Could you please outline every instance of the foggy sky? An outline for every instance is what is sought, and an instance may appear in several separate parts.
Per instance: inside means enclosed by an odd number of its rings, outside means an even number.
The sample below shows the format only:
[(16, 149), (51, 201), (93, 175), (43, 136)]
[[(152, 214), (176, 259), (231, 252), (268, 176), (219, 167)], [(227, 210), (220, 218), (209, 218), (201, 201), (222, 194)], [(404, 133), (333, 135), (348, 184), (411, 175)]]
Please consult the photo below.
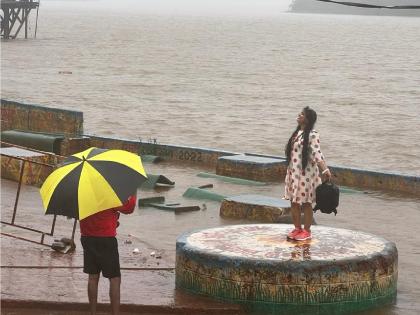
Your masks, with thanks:
[[(47, 2), (49, 8), (70, 9), (77, 9), (101, 11), (101, 10), (130, 13), (135, 13), (165, 15), (219, 16), (275, 16), (287, 12), (347, 14), (399, 15), (404, 15), (408, 12), (411, 15), (420, 15), (420, 10), (399, 10), (358, 8), (310, 0), (43, 0), (40, 5)], [(372, 4), (395, 5), (420, 5), (420, 0), (344, 0), (350, 2), (358, 2)]]
[(41, 4), (47, 2), (49, 7), (53, 6), (65, 9), (70, 8), (82, 7), (86, 9), (93, 9), (122, 11), (141, 12), (145, 14), (159, 14), (182, 15), (246, 15), (267, 16), (280, 14), (289, 10), (292, 0), (78, 0), (43, 0)]

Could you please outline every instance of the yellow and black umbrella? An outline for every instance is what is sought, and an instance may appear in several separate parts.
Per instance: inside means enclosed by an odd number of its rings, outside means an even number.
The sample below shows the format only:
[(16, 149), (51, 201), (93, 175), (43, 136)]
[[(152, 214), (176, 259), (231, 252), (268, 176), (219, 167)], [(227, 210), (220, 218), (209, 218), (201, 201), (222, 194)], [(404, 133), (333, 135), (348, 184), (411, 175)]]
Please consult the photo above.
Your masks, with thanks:
[(141, 183), (145, 181), (147, 177), (139, 155), (123, 150), (111, 150), (95, 148), (90, 148), (82, 152), (77, 153), (67, 158), (60, 167), (50, 174), (41, 187), (40, 192), (46, 214), (55, 214), (67, 216), (81, 220), (91, 215), (107, 209), (120, 206), (127, 201), (128, 197), (134, 194)]

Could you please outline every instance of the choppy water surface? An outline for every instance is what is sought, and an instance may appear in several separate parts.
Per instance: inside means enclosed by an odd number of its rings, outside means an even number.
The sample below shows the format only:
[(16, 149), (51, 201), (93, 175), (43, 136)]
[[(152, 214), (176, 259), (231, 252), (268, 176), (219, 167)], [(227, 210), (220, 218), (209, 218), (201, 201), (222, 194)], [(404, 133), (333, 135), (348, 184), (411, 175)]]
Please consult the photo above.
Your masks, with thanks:
[[(329, 163), (420, 175), (420, 152), (418, 127), (420, 123), (420, 18), (291, 14), (274, 11), (270, 14), (224, 15), (198, 13), (185, 15), (168, 12), (158, 15), (138, 7), (134, 10), (127, 5), (102, 8), (101, 1), (79, 2), (45, 1), (41, 3), (37, 39), (2, 42), (2, 97), (25, 102), (84, 111), (85, 133), (134, 139), (157, 138), (158, 142), (208, 147), (235, 151), (283, 155), (284, 145), (296, 125), (295, 118), (303, 106), (310, 105), (319, 112), (317, 128), (320, 132), (323, 149)], [(35, 31), (33, 22), (30, 31)]]

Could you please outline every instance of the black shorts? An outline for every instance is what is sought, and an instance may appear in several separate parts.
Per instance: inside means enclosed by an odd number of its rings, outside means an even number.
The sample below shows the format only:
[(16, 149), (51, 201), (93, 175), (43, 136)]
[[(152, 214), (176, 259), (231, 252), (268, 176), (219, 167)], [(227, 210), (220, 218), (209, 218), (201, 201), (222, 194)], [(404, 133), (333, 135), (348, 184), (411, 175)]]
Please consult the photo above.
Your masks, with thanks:
[(83, 271), (88, 274), (98, 274), (102, 271), (103, 276), (107, 278), (121, 277), (120, 269), (118, 247), (118, 243), (116, 237), (103, 237), (81, 236), (81, 242), (84, 252), (84, 267)]

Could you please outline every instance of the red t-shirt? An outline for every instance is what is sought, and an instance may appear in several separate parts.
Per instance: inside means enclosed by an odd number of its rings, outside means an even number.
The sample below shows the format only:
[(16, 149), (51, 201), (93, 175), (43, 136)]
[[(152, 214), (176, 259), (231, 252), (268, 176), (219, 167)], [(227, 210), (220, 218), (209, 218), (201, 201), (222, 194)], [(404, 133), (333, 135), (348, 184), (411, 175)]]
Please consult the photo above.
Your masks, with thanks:
[(82, 236), (109, 237), (116, 237), (116, 229), (118, 224), (119, 212), (121, 212), (125, 214), (129, 214), (133, 212), (136, 204), (136, 195), (132, 195), (122, 206), (102, 211), (96, 214), (90, 216), (80, 221), (80, 230)]

